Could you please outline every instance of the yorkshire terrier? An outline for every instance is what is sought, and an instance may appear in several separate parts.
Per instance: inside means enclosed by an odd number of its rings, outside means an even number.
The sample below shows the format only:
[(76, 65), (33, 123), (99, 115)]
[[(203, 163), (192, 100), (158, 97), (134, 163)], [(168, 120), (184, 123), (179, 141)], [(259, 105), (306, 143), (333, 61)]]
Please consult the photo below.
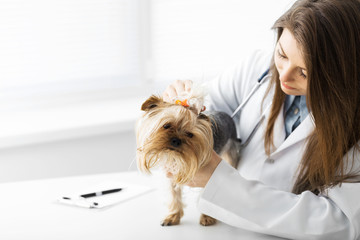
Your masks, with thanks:
[[(212, 155), (212, 149), (235, 168), (240, 158), (240, 144), (236, 137), (236, 130), (235, 125), (231, 117), (225, 113), (221, 112), (201, 112), (204, 110), (203, 103), (204, 95), (192, 92), (187, 96), (178, 97), (173, 103), (164, 102), (162, 98), (153, 95), (142, 104), (141, 108), (144, 112), (136, 124), (137, 156), (137, 164), (140, 171), (150, 173), (150, 169), (156, 166), (163, 167), (165, 171), (172, 174), (171, 183), (171, 202), (169, 206), (169, 214), (161, 223), (162, 226), (168, 226), (180, 224), (180, 220), (184, 213), (181, 193), (183, 184), (191, 181), (197, 171), (208, 163)], [(215, 224), (216, 220), (209, 216), (202, 214), (200, 218), (200, 224), (206, 226)]]

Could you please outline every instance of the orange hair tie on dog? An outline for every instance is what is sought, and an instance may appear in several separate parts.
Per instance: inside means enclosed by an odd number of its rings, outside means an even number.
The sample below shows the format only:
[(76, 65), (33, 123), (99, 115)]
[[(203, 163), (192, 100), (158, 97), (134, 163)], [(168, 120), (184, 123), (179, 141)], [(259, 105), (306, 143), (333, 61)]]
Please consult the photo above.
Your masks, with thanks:
[(185, 107), (189, 107), (189, 104), (187, 103), (187, 99), (183, 100), (185, 101), (177, 100), (176, 99), (175, 104), (181, 105)]
[[(175, 104), (181, 105), (185, 107), (190, 107), (191, 101), (189, 104), (187, 100), (188, 99), (186, 99), (182, 101), (178, 99), (178, 100), (175, 101)], [(206, 108), (204, 105), (200, 111), (201, 112), (205, 111), (206, 109)]]

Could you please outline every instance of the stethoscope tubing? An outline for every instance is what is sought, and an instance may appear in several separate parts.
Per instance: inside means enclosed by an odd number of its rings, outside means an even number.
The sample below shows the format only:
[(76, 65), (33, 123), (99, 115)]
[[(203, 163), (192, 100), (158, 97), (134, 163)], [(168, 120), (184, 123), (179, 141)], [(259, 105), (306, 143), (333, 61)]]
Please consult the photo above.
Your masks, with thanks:
[(236, 109), (233, 113), (232, 112), (231, 118), (234, 118), (237, 113), (245, 106), (248, 101), (252, 96), (259, 88), (268, 78), (266, 77), (269, 71), (269, 69), (265, 71), (258, 80), (256, 84), (252, 89), (245, 99), (242, 102)]
[[(238, 112), (239, 112), (242, 110), (249, 100), (260, 87), (264, 82), (269, 79), (270, 76), (268, 75), (269, 71), (270, 70), (268, 70), (264, 72), (258, 80), (256, 84), (251, 90), (250, 92), (232, 114), (230, 118), (234, 118)], [(257, 123), (246, 140), (245, 142), (242, 142), (240, 138), (241, 143), (241, 147), (246, 147), (254, 135), (265, 118), (265, 115), (272, 103), (271, 101), (270, 103), (263, 112)]]

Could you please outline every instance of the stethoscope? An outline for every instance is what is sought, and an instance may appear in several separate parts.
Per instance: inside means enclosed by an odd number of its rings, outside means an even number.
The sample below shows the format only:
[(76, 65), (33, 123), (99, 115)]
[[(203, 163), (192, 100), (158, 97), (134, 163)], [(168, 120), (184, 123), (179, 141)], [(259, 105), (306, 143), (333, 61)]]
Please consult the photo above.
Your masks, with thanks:
[[(269, 69), (268, 68), (261, 76), (257, 81), (256, 85), (254, 86), (250, 92), (244, 99), (232, 114), (230, 118), (234, 118), (236, 115), (238, 113), (243, 109), (249, 100), (260, 87), (261, 85), (267, 81), (270, 77), (268, 74), (269, 73)], [(272, 102), (270, 102), (263, 112), (253, 128), (253, 129), (250, 134), (244, 142), (243, 139), (239, 139), (241, 146), (242, 147), (246, 147), (258, 129), (265, 118), (265, 115), (267, 111), (268, 111), (270, 107)]]

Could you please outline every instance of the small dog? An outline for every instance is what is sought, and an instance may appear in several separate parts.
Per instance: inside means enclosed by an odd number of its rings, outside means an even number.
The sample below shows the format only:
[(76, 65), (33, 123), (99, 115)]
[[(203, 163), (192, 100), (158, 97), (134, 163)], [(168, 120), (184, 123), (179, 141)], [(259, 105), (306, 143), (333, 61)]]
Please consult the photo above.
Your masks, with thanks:
[[(195, 174), (199, 169), (207, 164), (212, 155), (212, 149), (235, 168), (240, 158), (240, 151), (239, 142), (236, 138), (236, 131), (234, 123), (231, 117), (225, 113), (219, 112), (214, 112), (200, 113), (204, 110), (203, 105), (203, 96), (199, 96), (189, 96), (184, 100), (175, 99), (174, 103), (164, 102), (162, 98), (153, 95), (142, 104), (141, 108), (144, 112), (142, 116), (137, 122), (136, 128), (137, 150), (137, 162), (139, 170), (150, 174), (150, 169), (156, 166), (160, 166), (164, 168), (166, 172), (172, 173), (171, 184), (171, 192), (172, 198), (169, 208), (169, 214), (161, 223), (162, 226), (178, 225), (184, 212), (181, 194), (182, 189), (182, 185), (192, 180)], [(202, 214), (200, 220), (200, 224), (206, 226), (214, 224), (216, 220), (209, 216)]]

